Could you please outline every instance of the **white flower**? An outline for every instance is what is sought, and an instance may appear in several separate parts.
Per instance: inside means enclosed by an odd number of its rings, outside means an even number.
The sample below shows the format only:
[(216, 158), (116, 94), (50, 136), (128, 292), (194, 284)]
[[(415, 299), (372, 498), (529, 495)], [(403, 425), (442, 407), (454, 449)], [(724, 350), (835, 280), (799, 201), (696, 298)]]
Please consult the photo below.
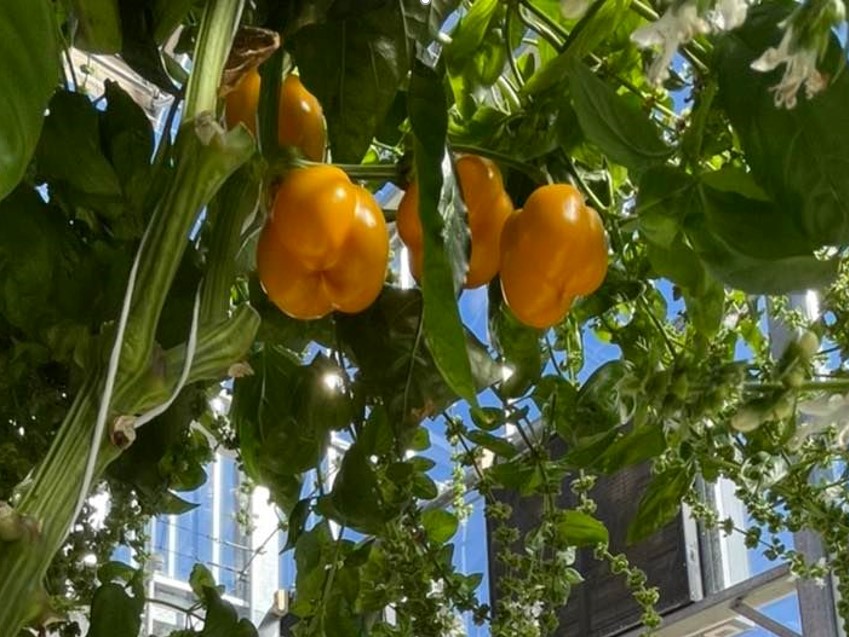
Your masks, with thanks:
[(836, 438), (836, 444), (840, 449), (849, 446), (849, 394), (843, 396), (834, 394), (801, 402), (797, 406), (800, 414), (806, 417), (805, 421), (801, 422), (791, 443), (791, 447), (802, 443), (806, 438), (822, 432), (832, 425), (837, 425), (838, 431)]
[(827, 83), (824, 77), (816, 68), (817, 58), (817, 51), (813, 49), (804, 47), (800, 48), (794, 40), (793, 26), (784, 24), (785, 31), (779, 46), (769, 48), (756, 60), (750, 65), (754, 70), (762, 72), (771, 71), (785, 63), (784, 75), (779, 83), (771, 88), (775, 95), (775, 103), (777, 107), (795, 108), (798, 90), (804, 85), (807, 98), (810, 99), (825, 88)]
[(582, 17), (587, 10), (590, 4), (590, 0), (560, 0), (560, 7), (562, 16), (567, 19), (578, 19)]
[(709, 23), (699, 16), (698, 9), (695, 3), (688, 1), (682, 5), (670, 7), (657, 21), (639, 28), (633, 32), (631, 37), (632, 41), (642, 48), (655, 47), (661, 47), (661, 51), (649, 69), (649, 80), (656, 85), (660, 84), (670, 76), (668, 68), (679, 46), (688, 42), (697, 35), (709, 32)]
[(718, 0), (715, 9), (715, 15), (712, 21), (717, 30), (726, 31), (734, 29), (742, 25), (745, 21), (747, 15), (748, 3), (746, 0)]

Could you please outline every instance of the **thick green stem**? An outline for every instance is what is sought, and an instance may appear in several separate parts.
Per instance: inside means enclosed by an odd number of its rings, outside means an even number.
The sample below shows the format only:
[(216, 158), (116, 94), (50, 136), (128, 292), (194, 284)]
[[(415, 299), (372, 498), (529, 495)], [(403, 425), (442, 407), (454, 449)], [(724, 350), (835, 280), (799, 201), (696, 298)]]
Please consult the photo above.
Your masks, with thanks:
[(183, 115), (185, 119), (192, 119), (204, 112), (216, 113), (219, 86), (222, 75), (243, 8), (244, 0), (209, 0), (205, 8), (195, 46), (194, 57), (195, 65), (188, 82)]
[[(84, 472), (97, 409), (99, 392), (102, 384), (99, 374), (88, 381), (78, 395), (65, 420), (56, 439), (32, 484), (26, 486), (21, 502), (16, 508), (19, 513), (39, 526), (41, 531), (33, 537), (26, 536), (12, 543), (0, 544), (0, 609), (0, 637), (16, 637), (21, 628), (40, 609), (32, 607), (38, 598), (37, 593), (54, 554), (64, 541), (74, 513)], [(119, 453), (106, 441), (99, 452), (98, 471), (102, 471)]]
[[(225, 135), (214, 119), (218, 84), (244, 0), (210, 0), (200, 31), (204, 44), (199, 43), (189, 87), (191, 102), (185, 109), (187, 121), (181, 129), (174, 149), (175, 164), (164, 192), (155, 209), (140, 262), (126, 335), (122, 348), (119, 372), (109, 418), (149, 407), (145, 401), (167, 398), (175, 380), (162, 379), (152, 395), (150, 385), (155, 333), (162, 308), (185, 249), (193, 222), (227, 177), (250, 157), (255, 145), (248, 132), (239, 128)], [(36, 470), (30, 483), (22, 486), (23, 495), (15, 510), (39, 531), (14, 542), (0, 544), (0, 637), (16, 637), (27, 621), (31, 621), (40, 609), (34, 606), (44, 576), (73, 522), (96, 424), (96, 416), (105, 379), (102, 369), (91, 371), (45, 457)], [(97, 477), (120, 453), (108, 434), (101, 440), (94, 473)], [(224, 342), (214, 340), (207, 353), (217, 355), (229, 351)], [(226, 368), (230, 362), (215, 359), (215, 369)], [(201, 359), (198, 368), (210, 369), (212, 361)], [(255, 333), (257, 319), (250, 316)], [(231, 333), (228, 339), (238, 342)]]
[[(804, 382), (795, 389), (805, 392), (844, 392), (849, 391), (849, 379), (831, 379), (833, 380), (813, 381)], [(748, 391), (770, 391), (788, 389), (782, 382), (749, 382), (744, 384), (744, 388)]]
[(244, 166), (228, 179), (208, 208), (211, 225), (211, 233), (208, 245), (207, 260), (208, 265), (204, 280), (199, 317), (201, 326), (210, 325), (226, 317), (230, 308), (230, 289), (236, 277), (236, 259), (242, 242), (242, 230), (246, 222), (257, 208), (261, 184), (261, 178), (253, 163)]
[[(32, 602), (37, 599), (38, 588), (56, 551), (64, 541), (74, 513), (92, 436), (103, 381), (102, 374), (92, 374), (68, 413), (57, 437), (32, 482), (23, 486), (21, 501), (16, 506), (16, 512), (40, 525), (40, 533), (34, 537), (26, 537), (11, 543), (0, 542), (0, 598), (0, 637), (16, 637), (22, 625), (32, 618)], [(201, 332), (189, 382), (217, 379), (225, 374), (230, 364), (241, 359), (249, 349), (261, 320), (250, 306), (242, 306), (227, 320)], [(162, 366), (168, 374), (166, 378), (152, 377), (134, 389), (132, 398), (125, 396), (124, 401), (133, 401), (133, 410), (143, 411), (166, 400), (174, 389), (185, 355), (185, 345), (165, 352)], [(101, 444), (95, 475), (99, 475), (121, 453), (106, 436)]]
[(168, 292), (188, 242), (189, 232), (199, 213), (225, 181), (252, 153), (254, 145), (250, 135), (244, 128), (237, 128), (225, 134), (217, 124), (207, 117), (201, 116), (197, 121), (184, 124), (179, 133), (175, 148), (177, 163), (174, 174), (152, 219), (151, 235), (140, 265), (133, 306), (125, 340), (119, 388), (132, 387), (147, 370), (153, 349), (156, 326)]

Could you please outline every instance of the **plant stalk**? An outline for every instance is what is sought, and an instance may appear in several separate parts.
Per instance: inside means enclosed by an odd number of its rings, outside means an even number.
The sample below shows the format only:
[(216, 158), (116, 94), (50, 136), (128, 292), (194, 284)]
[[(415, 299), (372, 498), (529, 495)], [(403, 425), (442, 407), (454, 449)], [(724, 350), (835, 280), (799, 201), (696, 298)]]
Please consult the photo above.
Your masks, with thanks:
[[(121, 362), (109, 419), (121, 414), (133, 415), (145, 407), (145, 397), (150, 398), (151, 365), (155, 335), (160, 313), (189, 239), (189, 231), (199, 213), (230, 174), (248, 159), (255, 145), (247, 131), (239, 129), (225, 135), (214, 119), (218, 85), (244, 0), (211, 0), (203, 19), (189, 90), (191, 99), (185, 110), (188, 121), (182, 126), (174, 149), (175, 165), (164, 193), (152, 215), (150, 233), (141, 260), (125, 340), (117, 345), (121, 350)], [(15, 542), (0, 542), (0, 637), (16, 637), (24, 626), (46, 610), (39, 603), (41, 584), (55, 554), (61, 547), (72, 524), (89, 453), (105, 377), (101, 369), (91, 370), (43, 461), (38, 466), (30, 483), (21, 486), (22, 497), (15, 509), (34, 530)], [(100, 443), (94, 475), (98, 476), (121, 452), (107, 434)], [(168, 383), (163, 377), (158, 383), (167, 398)], [(219, 360), (216, 369), (230, 365)], [(223, 343), (216, 342), (215, 349), (225, 349)]]

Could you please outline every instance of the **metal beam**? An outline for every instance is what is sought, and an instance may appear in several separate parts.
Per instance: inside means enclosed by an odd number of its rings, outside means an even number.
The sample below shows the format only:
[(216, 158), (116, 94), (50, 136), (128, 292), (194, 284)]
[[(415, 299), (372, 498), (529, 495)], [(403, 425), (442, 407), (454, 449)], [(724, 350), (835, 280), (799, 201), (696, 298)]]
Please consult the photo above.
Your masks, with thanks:
[(803, 636), (767, 616), (745, 603), (742, 599), (738, 599), (731, 605), (731, 609), (740, 615), (750, 620), (773, 633), (778, 637), (803, 637)]
[[(798, 602), (803, 634), (807, 637), (837, 637), (839, 633), (835, 600), (832, 586), (821, 586), (809, 579), (802, 578), (797, 581)], [(797, 532), (793, 536), (795, 549), (804, 556), (807, 563), (814, 563), (823, 558), (827, 557), (819, 535), (807, 529)], [(768, 319), (771, 352), (776, 359), (782, 354), (787, 345), (794, 337), (791, 328), (780, 321), (770, 312)], [(801, 310), (808, 319), (814, 319), (819, 312), (817, 295), (810, 293), (790, 295), (790, 306)]]
[[(791, 580), (788, 566), (784, 564), (742, 582), (736, 585), (709, 595), (704, 599), (664, 616), (662, 626), (654, 633), (655, 637), (682, 637), (692, 635), (700, 635), (709, 628), (734, 618), (738, 613), (731, 608), (738, 600), (745, 599), (748, 604), (759, 606), (792, 593), (795, 585)], [(643, 633), (643, 627), (636, 627), (618, 637), (637, 637)], [(822, 637), (810, 636), (806, 633), (805, 637)]]

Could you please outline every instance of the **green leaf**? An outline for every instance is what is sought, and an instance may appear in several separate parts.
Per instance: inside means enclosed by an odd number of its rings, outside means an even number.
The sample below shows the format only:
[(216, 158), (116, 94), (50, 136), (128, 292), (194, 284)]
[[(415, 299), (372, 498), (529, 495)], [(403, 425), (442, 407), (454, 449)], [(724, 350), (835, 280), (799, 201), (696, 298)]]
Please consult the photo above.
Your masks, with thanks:
[(116, 581), (131, 582), (138, 572), (138, 571), (129, 565), (115, 561), (110, 561), (98, 568), (97, 575), (99, 581), (104, 584)]
[(666, 448), (666, 440), (662, 424), (650, 423), (644, 426), (636, 428), (615, 440), (601, 455), (599, 459), (599, 464), (605, 472), (612, 473), (629, 466), (643, 462), (660, 455)]
[(439, 495), (439, 491), (435, 482), (429, 477), (421, 473), (414, 473), (412, 480), (412, 494), (417, 498), (423, 500), (433, 500)]
[(608, 530), (602, 522), (594, 517), (578, 510), (565, 510), (558, 513), (555, 527), (558, 539), (576, 547), (593, 546), (608, 542), (609, 536)]
[[(575, 60), (580, 60), (607, 38), (628, 15), (630, 0), (602, 0), (595, 3), (599, 5), (598, 11), (590, 11), (576, 24), (570, 28), (570, 43), (567, 50), (545, 62), (539, 72), (532, 76), (522, 89), (522, 93), (533, 96), (543, 92), (567, 78)], [(571, 34), (575, 34), (574, 39)]]
[(648, 256), (652, 267), (658, 276), (669, 279), (681, 288), (690, 318), (693, 324), (700, 333), (706, 336), (713, 336), (719, 328), (724, 314), (725, 289), (707, 270), (705, 265), (695, 251), (685, 241), (683, 237), (678, 236), (669, 249), (652, 244), (649, 245)]
[(116, 54), (121, 51), (122, 43), (121, 23), (118, 0), (72, 0), (71, 4), (77, 23), (73, 44), (77, 48), (88, 53), (101, 54)]
[(633, 374), (630, 362), (623, 360), (608, 361), (597, 368), (579, 390), (576, 405), (581, 422), (576, 422), (573, 434), (579, 437), (596, 434), (614, 427), (622, 422), (623, 400), (621, 389), (622, 383)]
[(694, 475), (689, 467), (678, 467), (657, 475), (653, 478), (641, 499), (637, 513), (629, 525), (627, 536), (627, 544), (632, 545), (648, 537), (669, 523), (680, 510), (682, 499), (694, 481)]
[(365, 533), (379, 533), (385, 519), (382, 504), (382, 498), (376, 473), (363, 449), (354, 443), (345, 453), (338, 473), (335, 478), (330, 498), (334, 518), (343, 525)]
[(287, 519), (287, 541), (282, 551), (286, 551), (295, 547), (300, 536), (304, 533), (307, 521), (311, 512), (311, 501), (308, 497), (299, 501), (293, 508)]
[[(141, 107), (116, 82), (109, 81), (105, 82), (107, 106), (101, 117), (100, 126), (104, 150), (118, 178), (127, 201), (132, 203), (138, 216), (142, 216), (146, 196), (152, 171), (150, 162), (154, 147), (154, 136), (150, 121)], [(141, 221), (139, 221), (139, 236), (141, 233)]]
[(8, 0), (0, 4), (0, 86), (5, 87), (0, 94), (0, 200), (4, 199), (22, 178), (36, 147), (42, 127), (45, 108), (59, 78), (59, 53), (53, 3), (46, 0)]
[(297, 396), (297, 418), (302, 427), (312, 431), (320, 432), (345, 429), (354, 417), (354, 410), (349, 393), (336, 383), (345, 383), (345, 373), (338, 364), (322, 354), (318, 354), (303, 372), (303, 376)]
[(144, 598), (136, 598), (129, 595), (123, 586), (110, 582), (101, 586), (95, 591), (91, 604), (91, 612), (89, 629), (86, 637), (111, 637), (115, 635), (138, 635), (141, 629), (141, 614), (144, 608)]
[(483, 43), (486, 37), (500, 4), (499, 0), (476, 0), (460, 21), (452, 34), (451, 44), (446, 47), (445, 52), (449, 65), (461, 65), (470, 59)]
[(317, 396), (314, 392), (327, 389), (313, 370), (300, 365), (292, 354), (280, 348), (267, 345), (249, 360), (255, 374), (241, 378), (235, 382), (231, 419), (238, 432), (245, 469), (249, 476), (270, 488), (274, 500), (285, 510), (289, 510), (300, 497), (300, 473), (316, 466), (325, 452), (329, 432), (328, 425), (335, 421), (336, 408), (332, 406), (336, 398), (328, 401), (331, 417), (327, 420), (322, 417), (322, 410), (310, 415), (309, 406), (316, 404)]
[[(776, 108), (772, 87), (779, 82), (784, 66), (771, 73), (762, 73), (751, 69), (751, 63), (769, 47), (777, 45), (784, 31), (778, 24), (796, 7), (795, 3), (774, 2), (754, 7), (743, 26), (719, 39), (716, 49), (716, 68), (718, 72), (721, 102), (731, 121), (756, 181), (775, 200), (779, 214), (790, 218), (814, 245), (845, 245), (849, 240), (849, 181), (846, 170), (849, 160), (849, 125), (845, 117), (846, 105), (849, 101), (849, 75), (829, 68), (826, 73), (831, 79), (827, 89), (809, 101), (800, 92), (798, 104), (792, 109)], [(837, 39), (832, 36), (828, 56), (834, 59), (842, 57)]]
[(199, 637), (259, 637), (256, 629), (248, 619), (244, 618), (240, 619), (234, 606), (223, 599), (220, 592), (215, 588), (205, 586), (202, 598), (205, 602), (206, 610), (204, 625)]
[(563, 458), (563, 461), (567, 467), (581, 468), (588, 468), (597, 466), (604, 453), (616, 439), (618, 434), (618, 429), (612, 429), (598, 433), (582, 436), (574, 441), (568, 451)]
[(507, 398), (522, 396), (540, 377), (544, 364), (539, 331), (521, 324), (512, 314), (503, 302), (499, 281), (495, 279), (488, 287), (489, 299), (488, 309), (489, 319), (489, 332), (493, 348), (503, 357), (503, 363), (510, 370), (510, 375), (501, 384), (498, 391)]
[(659, 166), (648, 169), (640, 178), (636, 204), (636, 212), (638, 216), (640, 232), (653, 244), (665, 249), (670, 249), (678, 238), (683, 228), (683, 223), (687, 216), (699, 211), (698, 205), (691, 202), (695, 180), (680, 169), (667, 166)]
[(470, 413), (472, 420), (477, 427), (485, 431), (493, 431), (505, 424), (506, 416), (505, 411), (499, 408), (487, 407), (482, 408), (473, 408)]
[(45, 121), (43, 132), (36, 155), (36, 162), (39, 175), (53, 185), (68, 187), (74, 193), (84, 198), (83, 202), (110, 217), (117, 216), (121, 211), (122, 190), (117, 174), (105, 155), (101, 146), (99, 122), (100, 114), (88, 98), (83, 94), (60, 91), (55, 94), (49, 105), (50, 112)]
[(423, 288), (425, 337), (436, 364), (447, 383), (457, 394), (472, 404), (476, 404), (476, 391), (466, 350), (462, 324), (455, 296), (455, 287), (465, 278), (467, 238), (468, 232), (461, 218), (466, 209), (454, 195), (454, 206), (441, 205), (447, 190), (456, 195), (456, 185), (450, 182), (446, 184), (443, 175), (443, 161), (446, 155), (447, 107), (443, 85), (439, 74), (418, 62), (414, 67), (410, 86), (408, 104), (412, 129), (415, 137), (415, 158), (419, 192), (419, 213), (422, 221), (424, 245)]
[(715, 277), (730, 286), (751, 294), (783, 294), (825, 287), (836, 279), (839, 261), (835, 258), (821, 260), (813, 256), (791, 256), (779, 259), (766, 260), (748, 256), (739, 252), (722, 239), (711, 232), (705, 219), (696, 217), (688, 224), (687, 233), (699, 257)]
[(363, 13), (348, 19), (307, 26), (294, 36), (295, 56), (304, 85), (319, 99), (327, 119), (330, 144), (334, 162), (358, 162), (363, 158), (376, 131), (383, 121), (410, 66), (404, 28), (404, 16), (398, 2), (389, 2), (379, 9)]
[(457, 531), (459, 524), (459, 520), (453, 513), (440, 509), (430, 509), (423, 512), (422, 517), (422, 525), (429, 539), (438, 544), (443, 544), (452, 538)]
[(429, 430), (423, 425), (417, 428), (411, 438), (407, 447), (409, 449), (415, 451), (426, 451), (431, 447), (431, 443)]
[(198, 563), (193, 566), (189, 579), (189, 583), (196, 596), (200, 598), (204, 598), (204, 589), (209, 588), (216, 589), (217, 585), (211, 571), (205, 566)]
[(523, 496), (531, 494), (542, 482), (542, 477), (537, 464), (528, 460), (528, 456), (518, 456), (507, 462), (499, 463), (492, 467), (487, 474), (496, 483), (506, 488), (516, 490)]
[(419, 0), (401, 0), (400, 4), (404, 15), (404, 23), (409, 36), (422, 45), (428, 45), (436, 39), (445, 20), (460, 4), (460, 0), (430, 0), (426, 3)]
[(642, 171), (654, 164), (664, 163), (673, 151), (660, 139), (655, 125), (646, 114), (622, 98), (606, 83), (598, 78), (583, 64), (575, 63), (570, 70), (570, 85), (574, 107), (582, 129), (589, 140), (596, 145), (613, 161), (635, 172)]
[(156, 24), (152, 18), (149, 3), (136, 0), (118, 0), (119, 5), (123, 38), (121, 50), (121, 59), (145, 79), (169, 94), (176, 95), (177, 90), (165, 68), (163, 58), (157, 43), (155, 35)]
[[(448, 385), (437, 367), (427, 342), (421, 336), (419, 326), (423, 310), (423, 298), (421, 290), (415, 288), (404, 290), (386, 286), (377, 301), (365, 311), (356, 315), (337, 315), (335, 319), (339, 335), (347, 352), (351, 354), (359, 370), (357, 381), (366, 391), (382, 397), (386, 410), (387, 426), (392, 433), (400, 438), (403, 446), (409, 448), (409, 437), (422, 419), (436, 414), (456, 401), (459, 396)], [(475, 386), (480, 391), (500, 379), (500, 368), (490, 357), (485, 346), (466, 330), (465, 347), (471, 365)]]
[(389, 422), (386, 408), (381, 405), (377, 405), (372, 408), (367, 419), (364, 427), (358, 436), (358, 442), (368, 455), (376, 455), (380, 456), (391, 453), (394, 448), (394, 436), (392, 428)]
[(299, 593), (291, 610), (294, 614), (300, 617), (308, 617), (314, 614), (322, 593), (325, 580), (325, 565), (330, 561), (334, 543), (326, 522), (318, 524), (299, 538), (295, 550), (296, 576), (296, 584), (295, 589)]
[(0, 314), (11, 324), (25, 331), (34, 330), (50, 320), (54, 309), (53, 305), (61, 271), (66, 268), (74, 270), (73, 238), (69, 229), (56, 209), (47, 205), (35, 191), (22, 186), (0, 202), (0, 227), (4, 228), (0, 234)]
[(164, 43), (180, 25), (182, 21), (192, 7), (194, 0), (153, 0), (153, 6), (152, 10), (154, 27), (154, 38), (157, 43)]
[(764, 196), (760, 196), (759, 189), (749, 175), (736, 168), (727, 168), (720, 171), (703, 175), (699, 190), (708, 226), (713, 233), (736, 251), (755, 259), (774, 260), (796, 256), (810, 256), (816, 247), (806, 236), (794, 218), (786, 213)]
[(484, 431), (472, 430), (465, 435), (470, 441), (491, 451), (497, 455), (507, 459), (512, 458), (517, 455), (518, 451), (511, 443), (504, 439)]

